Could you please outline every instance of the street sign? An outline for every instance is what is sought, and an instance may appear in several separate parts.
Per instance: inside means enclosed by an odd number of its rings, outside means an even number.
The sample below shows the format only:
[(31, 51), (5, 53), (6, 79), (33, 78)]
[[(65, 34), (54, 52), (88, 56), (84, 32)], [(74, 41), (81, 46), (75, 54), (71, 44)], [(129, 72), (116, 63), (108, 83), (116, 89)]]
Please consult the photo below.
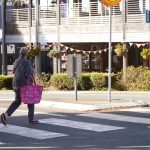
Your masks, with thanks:
[(82, 71), (82, 55), (80, 54), (70, 54), (68, 55), (67, 56), (67, 73), (72, 77), (74, 77), (74, 84), (75, 96), (76, 102), (78, 98), (77, 95), (77, 77), (79, 77), (81, 75)]
[(102, 3), (108, 6), (114, 6), (118, 5), (121, 1), (122, 0), (100, 0)]
[(146, 22), (149, 23), (150, 23), (150, 10), (146, 10)]
[(75, 54), (77, 55), (72, 54), (68, 54), (70, 55), (67, 55), (67, 70), (68, 74), (72, 77), (79, 77), (81, 75), (82, 71), (82, 55), (80, 54)]

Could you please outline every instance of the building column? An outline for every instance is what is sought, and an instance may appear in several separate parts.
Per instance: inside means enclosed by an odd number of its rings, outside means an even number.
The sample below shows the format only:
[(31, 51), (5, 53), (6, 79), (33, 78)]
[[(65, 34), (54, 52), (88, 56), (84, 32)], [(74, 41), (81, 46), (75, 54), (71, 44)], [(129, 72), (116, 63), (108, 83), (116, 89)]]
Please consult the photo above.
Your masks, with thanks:
[(3, 0), (1, 2), (1, 9), (2, 21), (1, 19), (2, 23), (2, 43), (1, 47), (2, 55), (2, 73), (3, 75), (7, 75), (7, 52), (5, 40), (5, 32), (6, 18), (6, 2), (7, 1)]

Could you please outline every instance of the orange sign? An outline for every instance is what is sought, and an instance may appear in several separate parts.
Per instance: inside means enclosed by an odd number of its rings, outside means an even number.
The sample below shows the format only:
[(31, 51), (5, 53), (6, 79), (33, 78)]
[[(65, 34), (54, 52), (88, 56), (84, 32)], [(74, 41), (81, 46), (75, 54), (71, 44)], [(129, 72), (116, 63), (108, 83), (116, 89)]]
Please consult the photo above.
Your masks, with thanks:
[(114, 6), (118, 5), (121, 1), (122, 0), (101, 0), (102, 3), (108, 6)]

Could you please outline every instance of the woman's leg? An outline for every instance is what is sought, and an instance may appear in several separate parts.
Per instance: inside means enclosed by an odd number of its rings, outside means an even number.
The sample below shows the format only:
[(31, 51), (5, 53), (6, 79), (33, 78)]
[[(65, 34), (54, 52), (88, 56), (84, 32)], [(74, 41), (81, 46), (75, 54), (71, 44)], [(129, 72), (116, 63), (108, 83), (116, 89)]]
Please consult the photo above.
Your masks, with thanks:
[(28, 107), (28, 114), (29, 124), (38, 124), (40, 122), (38, 120), (34, 120), (34, 104), (29, 104), (27, 105)]
[(14, 100), (8, 108), (6, 112), (1, 114), (0, 119), (1, 117), (1, 122), (5, 125), (7, 125), (7, 116), (11, 116), (15, 110), (19, 107), (21, 103), (20, 94), (20, 90), (19, 89), (15, 91), (15, 102)]
[(6, 112), (7, 115), (10, 116), (11, 116), (16, 109), (21, 105), (20, 91), (20, 89), (17, 89), (15, 92), (15, 102), (14, 100), (8, 108)]
[(33, 121), (34, 119), (34, 104), (29, 104), (27, 105), (28, 107), (28, 116), (29, 122)]

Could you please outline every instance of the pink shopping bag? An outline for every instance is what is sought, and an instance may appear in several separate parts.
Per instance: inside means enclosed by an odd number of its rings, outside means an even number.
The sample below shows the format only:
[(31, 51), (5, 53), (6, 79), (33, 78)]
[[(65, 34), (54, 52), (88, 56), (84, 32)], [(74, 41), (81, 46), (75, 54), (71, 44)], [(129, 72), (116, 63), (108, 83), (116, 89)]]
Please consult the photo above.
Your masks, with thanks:
[(33, 85), (27, 85), (23, 87), (21, 87), (20, 91), (21, 101), (25, 104), (35, 104), (40, 103), (40, 102), (42, 95), (43, 87), (39, 85), (35, 85), (37, 84), (34, 82), (35, 84)]

